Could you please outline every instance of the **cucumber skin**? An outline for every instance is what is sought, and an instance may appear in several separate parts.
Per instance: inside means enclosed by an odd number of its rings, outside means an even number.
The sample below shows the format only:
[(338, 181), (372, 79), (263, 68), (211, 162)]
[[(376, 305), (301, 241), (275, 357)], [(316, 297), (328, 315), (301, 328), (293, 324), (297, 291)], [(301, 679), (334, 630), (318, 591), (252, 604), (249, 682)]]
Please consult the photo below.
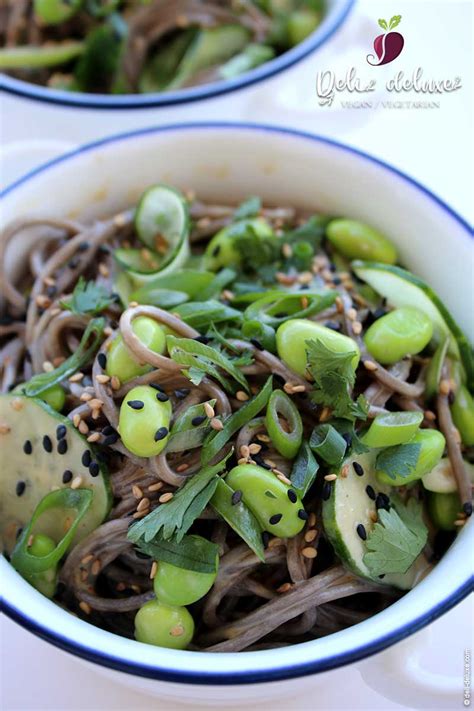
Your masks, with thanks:
[(357, 276), (357, 269), (381, 270), (393, 274), (401, 279), (405, 280), (422, 290), (438, 310), (441, 316), (457, 344), (462, 362), (466, 371), (467, 380), (469, 384), (469, 390), (474, 391), (474, 354), (470, 344), (466, 336), (449, 311), (431, 287), (421, 279), (410, 272), (396, 265), (389, 265), (381, 263), (356, 260), (351, 265)]

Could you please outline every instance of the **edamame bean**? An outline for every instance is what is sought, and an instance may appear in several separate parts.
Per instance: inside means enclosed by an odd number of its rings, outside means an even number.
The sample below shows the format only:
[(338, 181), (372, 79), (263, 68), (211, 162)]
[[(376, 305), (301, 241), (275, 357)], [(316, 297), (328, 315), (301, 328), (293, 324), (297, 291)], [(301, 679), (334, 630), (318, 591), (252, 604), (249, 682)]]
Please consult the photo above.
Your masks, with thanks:
[(64, 389), (61, 385), (57, 384), (42, 392), (38, 397), (47, 403), (50, 407), (59, 412), (63, 409), (66, 399), (66, 395)]
[[(267, 408), (265, 421), (268, 433), (273, 444), (279, 453), (283, 456), (289, 459), (293, 459), (298, 452), (302, 442), (303, 432), (303, 427), (301, 417), (295, 405), (285, 392), (281, 390), (275, 390), (270, 397)], [(284, 418), (288, 427), (288, 431), (281, 426), (280, 417)]]
[(366, 346), (371, 355), (382, 364), (393, 364), (408, 355), (417, 354), (427, 346), (433, 336), (433, 326), (431, 321), (425, 313), (413, 307), (402, 307), (392, 311), (375, 321), (366, 332), (364, 339)]
[(321, 19), (319, 14), (308, 8), (295, 11), (291, 13), (288, 19), (287, 28), (288, 36), (291, 46), (295, 46), (305, 39), (317, 28), (320, 23)]
[[(57, 575), (57, 565), (41, 573), (30, 574), (27, 578), (30, 583), (40, 592), (44, 595), (49, 598), (53, 597), (56, 589)], [(32, 541), (31, 545), (28, 550), (31, 555), (43, 557), (53, 552), (56, 548), (56, 544), (54, 540), (48, 536), (43, 534), (35, 534)]]
[[(118, 335), (114, 340), (108, 353), (107, 358), (106, 372), (110, 376), (117, 376), (122, 383), (150, 371), (153, 367), (147, 364), (141, 365), (127, 347), (121, 335)], [(166, 338), (164, 330), (155, 320), (148, 317), (142, 316), (133, 320), (132, 325), (132, 329), (135, 334), (145, 346), (156, 353), (160, 354), (164, 353), (166, 346)]]
[(467, 446), (474, 446), (474, 400), (472, 396), (465, 386), (461, 384), (456, 391), (454, 401), (451, 407), (451, 412), (453, 421), (459, 432), (463, 443)]
[(158, 561), (158, 569), (154, 579), (154, 591), (159, 601), (168, 605), (175, 605), (179, 606), (190, 605), (206, 595), (213, 585), (217, 575), (218, 559), (217, 555), (216, 564), (216, 572), (212, 573), (205, 573), (181, 568), (170, 563), (163, 561)]
[(256, 238), (275, 239), (275, 236), (271, 227), (266, 220), (259, 218), (241, 220), (225, 227), (216, 234), (209, 243), (205, 251), (204, 260), (205, 269), (216, 271), (222, 267), (235, 266), (239, 266), (242, 261), (242, 255), (236, 245), (240, 237), (246, 236), (253, 233)]
[(362, 259), (391, 264), (395, 264), (397, 260), (397, 253), (394, 246), (378, 231), (359, 221), (347, 219), (335, 219), (330, 222), (326, 229), (326, 236), (336, 249), (349, 259)]
[(185, 649), (191, 641), (194, 633), (194, 622), (192, 616), (185, 607), (170, 606), (156, 600), (151, 600), (143, 605), (138, 611), (135, 617), (135, 637), (139, 642), (172, 649)]
[(419, 479), (432, 470), (440, 462), (446, 444), (444, 436), (438, 430), (424, 429), (418, 432), (409, 442), (420, 445), (420, 449), (417, 463), (410, 473), (406, 476), (397, 476), (393, 478), (380, 469), (376, 469), (376, 476), (380, 483), (392, 486), (402, 486), (411, 482)]
[(59, 24), (69, 19), (80, 9), (83, 0), (34, 0), (34, 11), (37, 17), (45, 24)]
[(163, 450), (168, 441), (170, 420), (172, 408), (169, 400), (162, 402), (163, 394), (150, 386), (138, 386), (129, 391), (121, 404), (118, 429), (123, 443), (128, 450), (140, 457), (150, 457), (155, 456)]
[(461, 510), (461, 504), (458, 492), (445, 494), (439, 493), (433, 493), (429, 495), (428, 502), (428, 509), (431, 520), (437, 528), (448, 531), (457, 529), (454, 523), (458, 518), (458, 515)]
[(283, 483), (271, 472), (261, 467), (250, 464), (237, 465), (230, 471), (225, 480), (232, 489), (242, 492), (242, 499), (247, 507), (252, 511), (264, 530), (278, 537), (286, 538), (295, 536), (302, 530), (307, 516), (300, 498), (294, 490)]
[(290, 319), (279, 326), (276, 335), (277, 352), (280, 358), (296, 373), (305, 377), (307, 373), (307, 340), (319, 340), (329, 349), (338, 353), (355, 352), (351, 363), (356, 370), (360, 357), (360, 351), (355, 341), (348, 337), (318, 323), (305, 319)]

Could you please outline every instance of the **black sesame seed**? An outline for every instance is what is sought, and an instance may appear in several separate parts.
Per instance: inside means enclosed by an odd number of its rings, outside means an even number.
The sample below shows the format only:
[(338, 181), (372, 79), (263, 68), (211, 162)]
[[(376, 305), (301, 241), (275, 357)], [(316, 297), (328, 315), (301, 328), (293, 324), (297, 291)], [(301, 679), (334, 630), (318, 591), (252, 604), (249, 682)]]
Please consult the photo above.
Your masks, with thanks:
[(465, 502), (462, 507), (465, 514), (469, 517), (472, 515), (473, 511), (473, 507), (472, 502)]
[(202, 416), (198, 416), (194, 417), (191, 421), (191, 423), (193, 426), (197, 426), (201, 425), (204, 421), (208, 419), (207, 416), (203, 415)]
[(73, 257), (68, 263), (68, 267), (73, 270), (77, 268), (79, 264), (80, 260), (76, 257)]
[(270, 534), (266, 531), (263, 531), (261, 535), (262, 543), (265, 550), (268, 546), (270, 538)]
[(387, 495), (383, 493), (379, 493), (376, 497), (376, 508), (378, 509), (382, 508), (388, 510), (389, 510), (390, 501), (388, 496)]
[(107, 245), (103, 244), (101, 246), (100, 244), (98, 251), (103, 254), (108, 254), (110, 253), (110, 249)]
[(16, 495), (20, 497), (21, 496), (22, 496), (24, 492), (26, 487), (26, 483), (23, 481), (18, 481), (16, 487)]
[(357, 533), (362, 540), (366, 540), (367, 538), (367, 534), (364, 526), (362, 525), (364, 524), (358, 524), (356, 529)]
[(68, 444), (66, 439), (60, 439), (57, 446), (57, 451), (60, 455), (64, 455), (67, 452), (68, 448)]
[(346, 443), (347, 447), (350, 447), (352, 443), (352, 435), (349, 433), (343, 433), (342, 436)]
[(42, 442), (44, 450), (49, 453), (52, 452), (53, 446), (52, 447), (52, 442), (49, 436), (45, 435), (43, 438)]
[(100, 367), (104, 370), (105, 370), (107, 363), (107, 358), (105, 354), (106, 353), (100, 352), (97, 357), (97, 360)]
[(115, 428), (110, 425), (106, 425), (102, 430), (102, 434), (106, 436), (114, 434), (116, 434), (116, 432)]
[(286, 382), (285, 378), (277, 373), (274, 373), (273, 375), (273, 379), (275, 383), (280, 385), (284, 385)]
[(329, 499), (331, 494), (332, 488), (329, 482), (325, 482), (322, 489), (322, 497), (324, 501), (330, 500)]
[(263, 345), (257, 339), (253, 338), (251, 338), (250, 341), (251, 344), (255, 346), (254, 347), (261, 351), (265, 350), (264, 349)]
[(373, 318), (376, 320), (380, 318), (385, 315), (386, 315), (387, 311), (383, 308), (379, 307), (372, 312)]
[(62, 478), (62, 482), (65, 484), (71, 481), (73, 477), (73, 475), (71, 471), (69, 470), (65, 470), (63, 473)]
[(252, 458), (255, 463), (259, 466), (265, 469), (270, 470), (272, 469), (272, 467), (264, 461), (262, 456), (259, 453), (252, 455)]
[(300, 519), (305, 521), (308, 520), (309, 516), (307, 512), (303, 509), (299, 509), (301, 510), (298, 510), (298, 514), (297, 514)]
[(289, 499), (291, 503), (296, 503), (297, 501), (297, 496), (296, 492), (292, 489), (288, 489), (287, 494)]
[(241, 490), (237, 490), (233, 492), (231, 499), (231, 503), (232, 505), (236, 505), (241, 502), (242, 496), (242, 492)]
[(310, 288), (309, 284), (302, 284), (304, 285), (300, 285), (299, 290), (308, 290)]
[(113, 434), (108, 435), (104, 440), (102, 444), (107, 447), (112, 445), (116, 443), (119, 439), (119, 435), (117, 433), (113, 433)]
[(92, 459), (90, 451), (88, 449), (83, 452), (82, 456), (81, 461), (84, 467), (89, 467), (90, 464), (92, 460)]
[(382, 574), (378, 575), (378, 578), (383, 579), (385, 576), (385, 574)]
[(278, 513), (273, 515), (269, 518), (269, 522), (271, 525), (275, 525), (277, 524), (281, 521), (282, 517), (282, 513)]
[(84, 252), (88, 250), (90, 246), (90, 243), (86, 241), (84, 241), (80, 243), (77, 248), (79, 252)]
[(324, 325), (328, 328), (335, 331), (340, 331), (341, 329), (341, 324), (335, 321), (326, 321)]
[(367, 485), (366, 488), (366, 492), (370, 499), (374, 500), (375, 502), (376, 498), (376, 495), (374, 490), (372, 486), (371, 485)]
[(217, 257), (219, 255), (221, 248), (221, 244), (220, 246), (219, 244), (215, 246), (211, 253), (212, 258), (213, 257)]
[(23, 450), (25, 454), (29, 455), (32, 453), (33, 449), (32, 444), (30, 440), (26, 440), (23, 446)]
[(159, 385), (155, 383), (150, 383), (149, 386), (158, 391), (163, 393), (165, 392), (163, 388)]
[(455, 401), (455, 393), (451, 390), (448, 394), (448, 403), (451, 405), (453, 405)]
[(161, 392), (157, 392), (156, 395), (156, 399), (161, 402), (165, 402), (169, 401), (169, 396), (165, 393)]
[(127, 405), (131, 408), (135, 410), (139, 410), (143, 409), (144, 405), (144, 402), (140, 400), (129, 400), (131, 401), (127, 401)]
[(98, 476), (100, 469), (99, 471), (99, 466), (98, 462), (92, 460), (89, 466), (89, 472), (92, 477), (94, 477)]
[(279, 312), (273, 315), (275, 316), (273, 317), (278, 318), (285, 318), (289, 315), (288, 314), (287, 312)]
[(182, 399), (186, 398), (189, 393), (189, 389), (183, 388), (181, 389), (176, 389), (174, 392), (176, 399)]
[(65, 425), (58, 425), (57, 429), (56, 430), (56, 436), (57, 440), (60, 440), (66, 437), (67, 431), (67, 429)]
[(17, 541), (18, 539), (21, 535), (23, 531), (23, 528), (21, 527), (19, 527), (16, 533), (16, 537)]
[(192, 339), (200, 343), (205, 345), (209, 343), (211, 339), (206, 336), (202, 335), (200, 335)]
[(155, 441), (159, 441), (163, 439), (167, 436), (169, 431), (168, 428), (164, 427), (160, 427), (155, 433), (154, 438)]
[(359, 476), (363, 476), (364, 474), (364, 470), (362, 466), (357, 462), (353, 462), (353, 466), (355, 473)]

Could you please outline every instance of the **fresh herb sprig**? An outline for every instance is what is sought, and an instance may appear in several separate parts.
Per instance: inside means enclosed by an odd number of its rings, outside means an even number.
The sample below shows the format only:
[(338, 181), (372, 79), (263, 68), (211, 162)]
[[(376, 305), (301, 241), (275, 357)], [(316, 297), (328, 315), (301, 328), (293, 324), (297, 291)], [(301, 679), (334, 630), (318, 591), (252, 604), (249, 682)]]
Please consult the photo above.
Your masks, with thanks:
[(97, 314), (103, 311), (113, 303), (115, 299), (107, 290), (104, 286), (93, 281), (87, 281), (81, 276), (75, 287), (70, 299), (60, 301), (60, 306), (76, 314), (84, 315), (85, 314), (92, 315)]

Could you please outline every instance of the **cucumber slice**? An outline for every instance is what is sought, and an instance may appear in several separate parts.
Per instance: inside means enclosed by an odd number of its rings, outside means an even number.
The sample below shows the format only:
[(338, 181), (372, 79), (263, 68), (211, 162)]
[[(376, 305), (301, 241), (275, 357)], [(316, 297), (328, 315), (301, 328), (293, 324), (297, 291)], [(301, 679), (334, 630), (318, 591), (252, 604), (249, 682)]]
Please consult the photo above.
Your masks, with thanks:
[[(347, 465), (348, 475), (344, 478), (340, 476), (334, 481), (329, 499), (323, 501), (322, 516), (325, 531), (336, 553), (346, 567), (359, 576), (371, 579), (369, 570), (362, 560), (367, 550), (363, 540), (358, 535), (356, 529), (359, 524), (363, 525), (367, 533), (375, 526), (370, 514), (377, 512), (375, 502), (367, 493), (367, 487), (371, 486), (375, 493), (388, 494), (391, 490), (390, 486), (380, 484), (375, 477), (374, 470), (375, 461), (378, 450), (372, 450), (367, 453), (351, 456), (344, 461), (343, 466)], [(401, 589), (410, 589), (420, 578), (421, 573), (427, 564), (419, 557), (405, 574), (388, 574), (382, 579), (377, 578), (375, 582), (391, 585)], [(358, 475), (353, 467), (355, 462), (358, 469), (363, 475)]]
[[(449, 458), (445, 457), (427, 474), (423, 476), (421, 480), (425, 489), (432, 492), (443, 494), (453, 493), (457, 491), (457, 485)], [(464, 464), (470, 476), (471, 481), (474, 486), (474, 465), (464, 460)]]
[(156, 275), (161, 261), (157, 255), (148, 250), (149, 258), (144, 258), (143, 250), (130, 248), (119, 248), (114, 251), (114, 256), (119, 265), (128, 272), (136, 273), (140, 275), (145, 274), (151, 274)]
[(357, 277), (366, 282), (389, 302), (393, 307), (412, 306), (421, 310), (432, 320), (435, 340), (439, 343), (448, 335), (450, 339), (449, 353), (463, 362), (470, 388), (474, 386), (474, 356), (469, 341), (448, 310), (436, 294), (424, 281), (400, 267), (372, 262), (365, 262), (357, 260), (352, 263), (352, 267)]
[[(110, 511), (112, 496), (106, 472), (100, 463), (98, 474), (93, 477), (81, 460), (85, 452), (89, 452), (92, 461), (96, 461), (93, 449), (80, 434), (68, 418), (63, 417), (39, 399), (10, 394), (0, 396), (0, 413), (3, 480), (0, 498), (0, 537), (4, 550), (9, 553), (14, 547), (18, 530), (28, 522), (41, 499), (55, 487), (67, 487), (76, 475), (82, 477), (81, 488), (92, 489), (94, 495), (90, 508), (79, 525), (73, 543), (75, 544), (100, 525)], [(56, 540), (62, 537), (67, 523), (68, 511), (61, 516), (55, 510), (50, 517), (45, 514), (41, 521), (41, 532)], [(67, 442), (67, 450), (63, 455), (58, 452), (57, 428), (61, 425), (66, 426), (66, 434), (62, 441)], [(72, 476), (65, 484), (63, 477), (65, 471), (71, 472)], [(46, 448), (43, 443), (48, 436)], [(52, 451), (48, 452), (50, 440)]]

